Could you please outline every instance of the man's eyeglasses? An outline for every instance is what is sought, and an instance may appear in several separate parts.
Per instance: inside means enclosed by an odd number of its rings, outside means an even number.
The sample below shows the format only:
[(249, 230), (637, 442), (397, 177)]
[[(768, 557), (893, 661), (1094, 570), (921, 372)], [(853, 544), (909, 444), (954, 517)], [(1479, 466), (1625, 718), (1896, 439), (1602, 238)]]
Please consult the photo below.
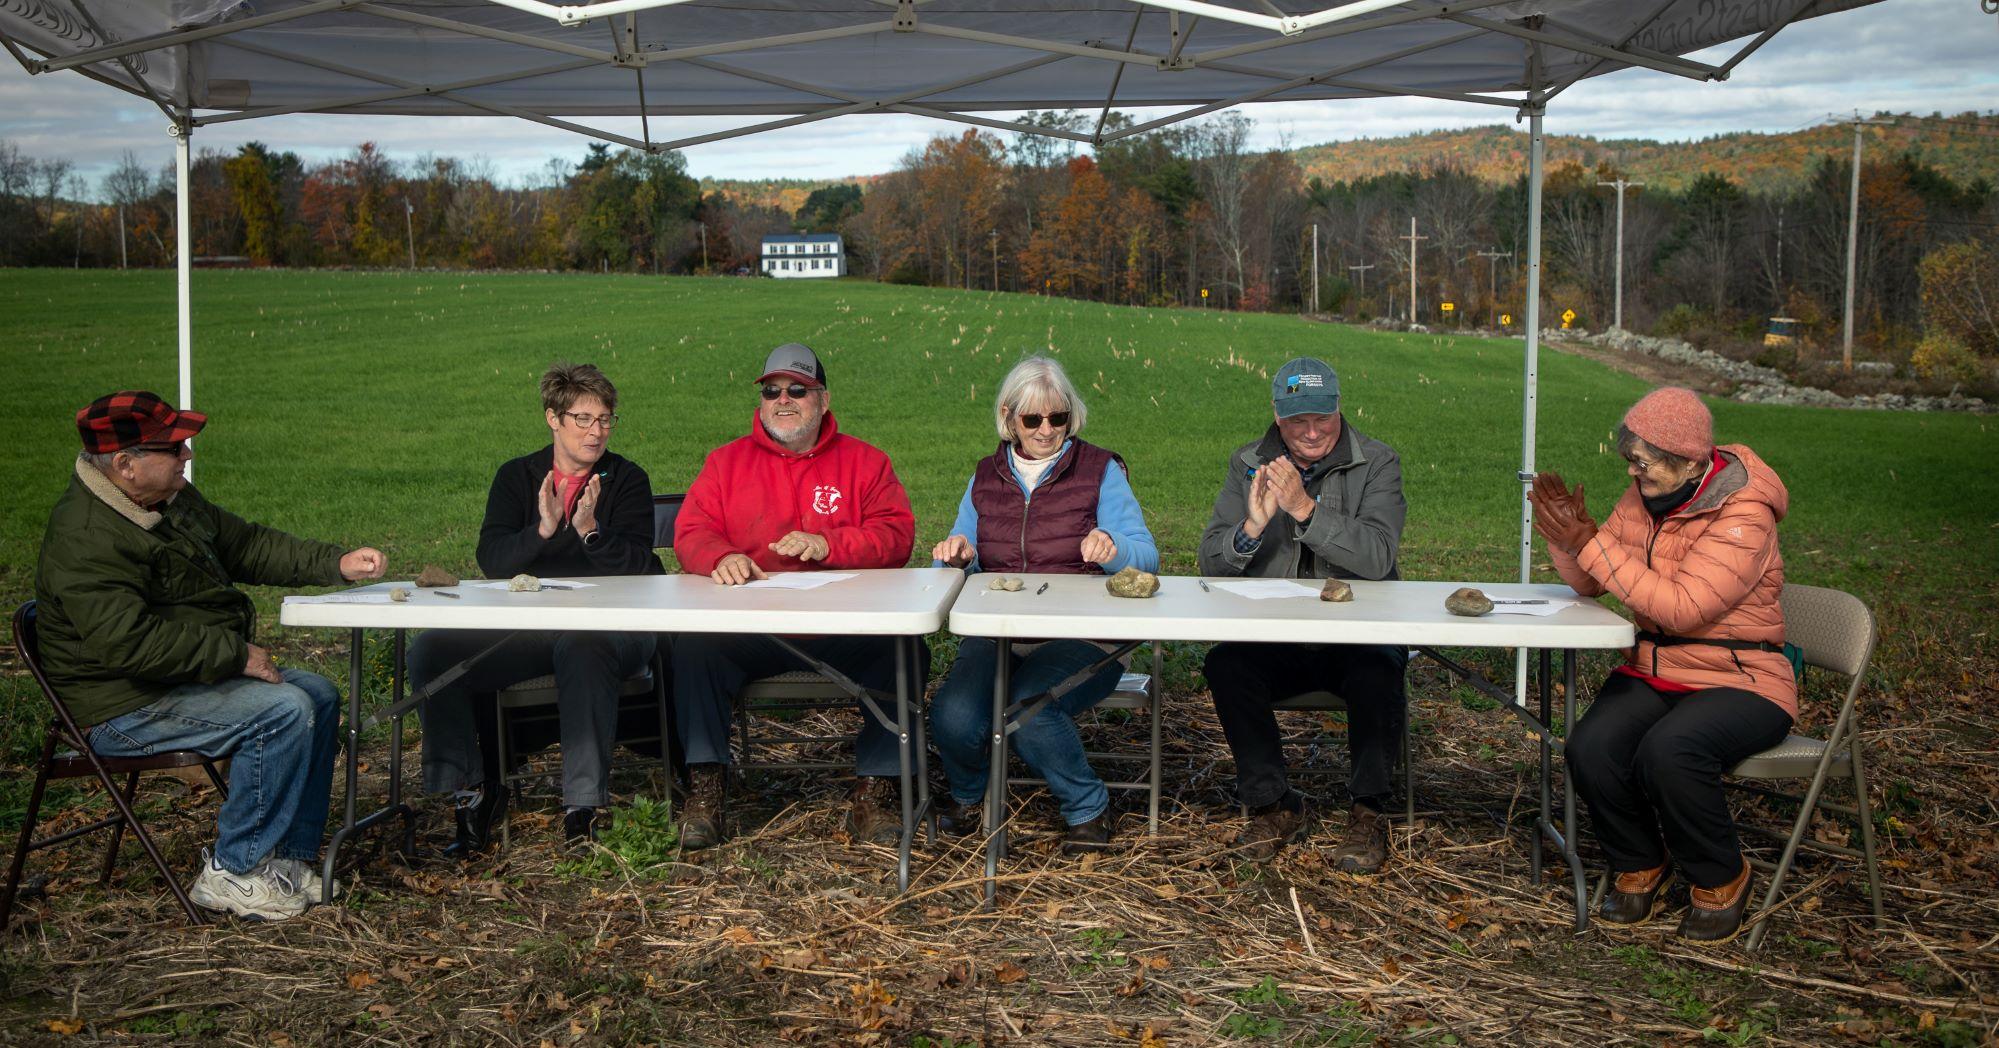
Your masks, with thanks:
[(167, 444), (144, 444), (131, 447), (130, 451), (139, 453), (156, 454), (167, 454), (177, 456), (184, 455), (187, 451), (187, 442), (183, 440)]
[(608, 431), (616, 426), (619, 418), (615, 413), (603, 414), (580, 413), (564, 411), (559, 414), (570, 419), (578, 428), (587, 430), (596, 425), (600, 424)]
[(1057, 429), (1066, 429), (1071, 419), (1071, 411), (1061, 411), (1046, 414), (1032, 413), (1023, 413), (1016, 416), (1021, 425), (1026, 429), (1031, 431), (1040, 429), (1044, 421), (1048, 423)]
[(766, 384), (761, 387), (761, 395), (764, 400), (769, 401), (777, 400), (781, 395), (786, 396), (793, 400), (803, 400), (807, 394), (818, 391), (821, 387), (811, 387), (798, 383), (792, 383), (784, 386), (773, 384)]

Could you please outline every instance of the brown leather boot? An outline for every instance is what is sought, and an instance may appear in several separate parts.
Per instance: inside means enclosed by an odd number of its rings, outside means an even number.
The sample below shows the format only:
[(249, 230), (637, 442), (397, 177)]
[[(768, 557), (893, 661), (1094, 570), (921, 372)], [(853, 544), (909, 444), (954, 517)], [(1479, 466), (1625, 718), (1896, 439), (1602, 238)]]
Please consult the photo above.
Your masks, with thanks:
[(1644, 925), (1657, 914), (1666, 889), (1673, 879), (1668, 864), (1663, 863), (1653, 869), (1615, 873), (1610, 890), (1606, 892), (1599, 906), (1598, 918), (1608, 923), (1629, 926)]
[(690, 785), (689, 796), (681, 814), (680, 839), (682, 848), (690, 851), (710, 848), (724, 840), (724, 811), (726, 800), (727, 766), (719, 763), (696, 763), (688, 766)]
[(1083, 823), (1066, 826), (1060, 852), (1066, 857), (1079, 857), (1092, 852), (1109, 851), (1114, 827), (1112, 813), (1107, 810), (1096, 817)]
[(1311, 821), (1310, 811), (1301, 796), (1293, 793), (1278, 801), (1253, 811), (1245, 828), (1235, 841), (1239, 854), (1253, 862), (1271, 861), (1284, 846), (1304, 839), (1309, 832)]
[(1369, 805), (1356, 803), (1350, 810), (1348, 823), (1340, 845), (1329, 856), (1338, 870), (1355, 874), (1377, 874), (1385, 864), (1389, 849), (1387, 816)]
[(860, 776), (849, 793), (849, 805), (846, 817), (846, 829), (856, 842), (890, 845), (899, 845), (902, 828), (899, 787), (896, 779), (886, 777)]
[(1752, 869), (1744, 859), (1741, 872), (1730, 883), (1714, 889), (1707, 889), (1696, 886), (1690, 890), (1690, 905), (1677, 931), (1679, 938), (1706, 945), (1718, 945), (1732, 940), (1740, 931), (1747, 909), (1752, 878)]

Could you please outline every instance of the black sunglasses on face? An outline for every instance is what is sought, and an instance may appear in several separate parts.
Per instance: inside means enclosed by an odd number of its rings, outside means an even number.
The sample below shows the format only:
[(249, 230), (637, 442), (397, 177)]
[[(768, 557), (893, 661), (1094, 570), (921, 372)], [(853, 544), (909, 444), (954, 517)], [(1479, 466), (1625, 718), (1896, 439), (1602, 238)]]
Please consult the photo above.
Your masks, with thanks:
[(1071, 411), (1061, 411), (1046, 414), (1024, 413), (1017, 415), (1017, 419), (1024, 428), (1031, 431), (1040, 429), (1044, 420), (1057, 429), (1066, 429), (1071, 419)]
[(177, 456), (185, 453), (187, 448), (186, 440), (167, 444), (147, 444), (137, 445), (129, 450), (144, 453), (169, 454)]
[(773, 401), (784, 395), (793, 400), (803, 400), (808, 393), (817, 392), (821, 387), (810, 387), (797, 383), (793, 383), (786, 386), (768, 384), (761, 386), (761, 395), (764, 400)]

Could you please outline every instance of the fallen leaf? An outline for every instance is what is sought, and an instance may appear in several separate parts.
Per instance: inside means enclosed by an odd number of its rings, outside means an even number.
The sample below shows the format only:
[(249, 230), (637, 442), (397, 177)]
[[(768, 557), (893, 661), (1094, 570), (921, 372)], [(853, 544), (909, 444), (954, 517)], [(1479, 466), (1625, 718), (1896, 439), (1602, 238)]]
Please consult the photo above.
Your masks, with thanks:
[(353, 991), (363, 990), (372, 985), (377, 981), (375, 976), (367, 970), (357, 970), (349, 974), (346, 979), (347, 987)]
[(386, 1003), (378, 1002), (367, 1007), (366, 1011), (378, 1020), (385, 1020), (391, 1017), (396, 1013), (396, 1008)]
[(52, 1019), (46, 1021), (45, 1025), (48, 1030), (62, 1036), (71, 1036), (81, 1032), (86, 1025), (82, 1019)]
[(740, 945), (746, 945), (753, 944), (756, 940), (755, 934), (747, 928), (742, 926), (731, 926), (722, 932), (722, 938), (730, 942)]
[(992, 974), (995, 980), (1001, 984), (1011, 984), (1026, 978), (1028, 973), (1024, 968), (1012, 962), (1004, 962), (992, 970)]
[(290, 1048), (294, 1043), (292, 1038), (287, 1034), (281, 1031), (273, 1031), (268, 1034), (267, 1040), (276, 1048)]

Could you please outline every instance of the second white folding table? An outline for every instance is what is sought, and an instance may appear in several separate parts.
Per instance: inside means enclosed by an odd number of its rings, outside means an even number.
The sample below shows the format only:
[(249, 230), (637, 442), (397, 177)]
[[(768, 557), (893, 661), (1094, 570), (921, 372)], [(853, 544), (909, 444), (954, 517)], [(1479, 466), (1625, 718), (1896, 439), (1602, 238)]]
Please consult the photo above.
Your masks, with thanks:
[[(1029, 574), (1018, 591), (994, 590), (975, 577), (958, 595), (948, 618), (952, 633), (1006, 640), (1086, 639), (1133, 645), (1148, 641), (1392, 644), (1419, 648), (1496, 699), (1538, 735), (1540, 756), (1540, 814), (1532, 849), (1535, 878), (1540, 876), (1540, 834), (1549, 837), (1567, 862), (1574, 881), (1579, 931), (1588, 920), (1585, 878), (1575, 846), (1576, 817), (1571, 790), (1563, 790), (1563, 826), (1554, 826), (1551, 809), (1551, 650), (1564, 651), (1564, 725), (1575, 716), (1574, 653), (1580, 649), (1621, 649), (1634, 643), (1633, 625), (1613, 612), (1563, 586), (1470, 582), (1492, 598), (1551, 602), (1528, 606), (1555, 612), (1547, 615), (1503, 614), (1469, 617), (1451, 614), (1444, 607), (1445, 596), (1466, 582), (1352, 581), (1353, 601), (1336, 604), (1315, 599), (1316, 580), (1296, 580), (1305, 590), (1295, 597), (1255, 599), (1230, 590), (1252, 580), (1163, 576), (1156, 596), (1140, 599), (1110, 596), (1103, 576)], [(987, 902), (994, 900), (998, 857), (1005, 846), (1006, 741), (1016, 725), (1035, 714), (1046, 700), (1095, 670), (1082, 671), (1045, 695), (1010, 704), (1009, 659), (1000, 658), (993, 691), (993, 750), (986, 808)], [(1539, 650), (1538, 714), (1515, 702), (1514, 697), (1434, 649), (1442, 647), (1521, 648)]]

